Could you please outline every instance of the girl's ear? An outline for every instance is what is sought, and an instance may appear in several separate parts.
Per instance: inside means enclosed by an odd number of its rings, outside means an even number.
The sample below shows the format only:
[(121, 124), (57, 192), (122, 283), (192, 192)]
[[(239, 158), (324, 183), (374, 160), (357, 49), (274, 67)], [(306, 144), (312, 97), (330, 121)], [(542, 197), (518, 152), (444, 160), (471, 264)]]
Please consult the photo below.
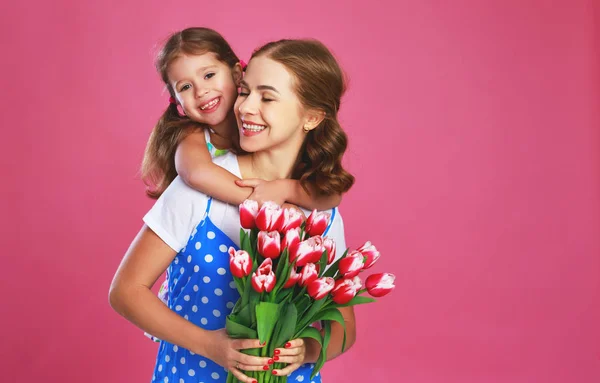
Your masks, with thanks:
[(241, 65), (238, 61), (238, 63), (236, 63), (232, 69), (232, 76), (236, 87), (239, 87), (243, 78), (243, 70)]

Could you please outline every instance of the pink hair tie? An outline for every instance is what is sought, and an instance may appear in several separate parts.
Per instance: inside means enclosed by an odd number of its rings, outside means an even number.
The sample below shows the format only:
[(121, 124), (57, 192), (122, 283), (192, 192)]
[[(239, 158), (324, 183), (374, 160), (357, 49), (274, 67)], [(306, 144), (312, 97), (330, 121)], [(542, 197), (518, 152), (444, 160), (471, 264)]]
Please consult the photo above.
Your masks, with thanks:
[(170, 96), (169, 99), (169, 103), (172, 104), (176, 104), (176, 101), (174, 97), (172, 96)]
[(239, 61), (243, 71), (244, 70), (245, 70), (247, 66), (247, 63), (245, 61), (241, 60)]

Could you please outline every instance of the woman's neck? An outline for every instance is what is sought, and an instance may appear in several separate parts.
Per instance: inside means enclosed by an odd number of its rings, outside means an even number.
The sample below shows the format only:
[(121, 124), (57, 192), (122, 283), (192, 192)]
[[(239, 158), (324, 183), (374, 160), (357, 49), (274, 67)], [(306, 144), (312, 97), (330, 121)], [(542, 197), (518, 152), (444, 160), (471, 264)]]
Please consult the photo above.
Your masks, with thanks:
[(297, 156), (302, 146), (302, 141), (299, 142), (283, 144), (268, 150), (252, 153), (239, 157), (239, 161), (242, 178), (258, 178), (268, 181), (291, 178), (297, 160)]
[(232, 146), (232, 140), (238, 138), (237, 131), (238, 127), (237, 125), (237, 121), (233, 112), (228, 113), (226, 119), (222, 123), (215, 126), (210, 127), (211, 131), (210, 132), (211, 143), (218, 149), (230, 149)]

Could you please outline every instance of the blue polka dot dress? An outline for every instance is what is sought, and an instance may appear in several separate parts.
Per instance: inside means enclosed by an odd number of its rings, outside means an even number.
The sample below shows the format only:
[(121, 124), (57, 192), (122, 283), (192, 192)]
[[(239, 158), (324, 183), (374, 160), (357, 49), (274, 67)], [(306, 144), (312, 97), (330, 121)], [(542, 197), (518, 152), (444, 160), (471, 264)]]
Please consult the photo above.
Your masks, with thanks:
[[(168, 290), (167, 295), (167, 304), (171, 310), (198, 326), (208, 330), (217, 330), (225, 327), (225, 320), (233, 308), (239, 296), (229, 269), (229, 257), (228, 250), (230, 246), (238, 249), (234, 242), (212, 223), (208, 215), (213, 198), (208, 200), (206, 212), (203, 219), (193, 232), (187, 244), (177, 255), (167, 269)], [(226, 382), (227, 370), (208, 359), (171, 343), (160, 340), (152, 381), (164, 383), (209, 383)], [(288, 377), (288, 382), (321, 383), (321, 377), (318, 373), (313, 380), (309, 379), (315, 365), (305, 364)]]

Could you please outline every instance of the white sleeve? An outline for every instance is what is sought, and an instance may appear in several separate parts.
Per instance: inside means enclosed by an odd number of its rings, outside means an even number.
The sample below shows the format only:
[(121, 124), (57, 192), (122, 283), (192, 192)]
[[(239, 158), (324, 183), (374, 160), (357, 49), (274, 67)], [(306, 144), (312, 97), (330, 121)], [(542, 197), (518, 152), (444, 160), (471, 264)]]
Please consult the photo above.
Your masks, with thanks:
[(180, 177), (176, 177), (174, 180), (160, 197), (148, 213), (144, 216), (143, 220), (148, 227), (153, 231), (170, 247), (177, 252), (185, 247), (193, 231), (202, 219), (207, 205), (208, 197), (202, 193), (191, 188), (182, 181)]
[(335, 257), (334, 262), (341, 258), (347, 248), (346, 245), (345, 237), (343, 220), (338, 208), (336, 208), (335, 215), (328, 232), (327, 231), (326, 237), (333, 239), (336, 245), (336, 253)]

